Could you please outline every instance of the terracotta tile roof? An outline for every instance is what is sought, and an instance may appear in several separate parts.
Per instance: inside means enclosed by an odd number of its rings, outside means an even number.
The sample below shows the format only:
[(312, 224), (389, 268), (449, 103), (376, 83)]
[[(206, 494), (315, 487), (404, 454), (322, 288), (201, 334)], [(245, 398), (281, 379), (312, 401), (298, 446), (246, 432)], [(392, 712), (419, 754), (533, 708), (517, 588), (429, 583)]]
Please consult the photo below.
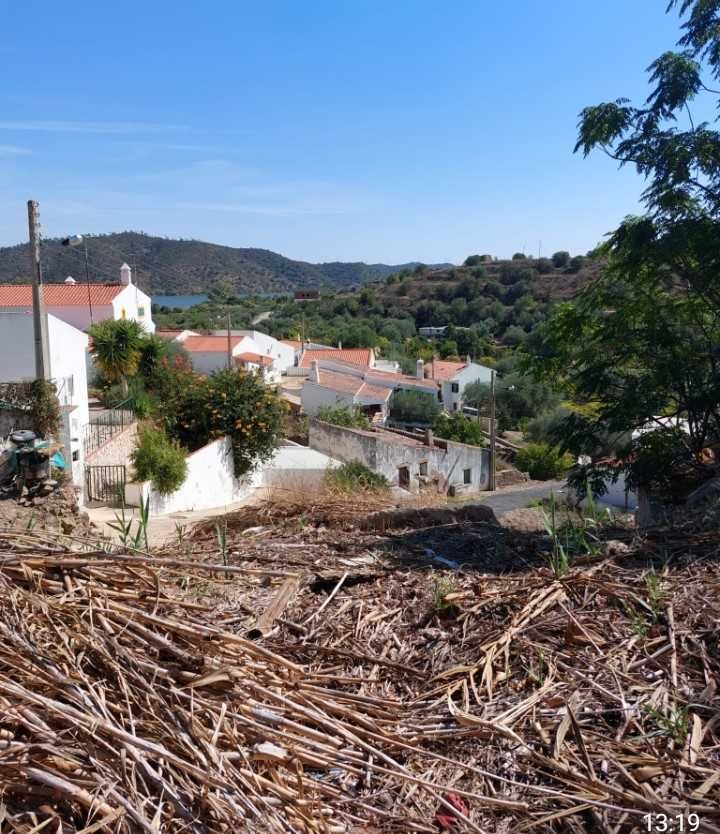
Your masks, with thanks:
[(266, 366), (272, 365), (272, 357), (252, 352), (244, 352), (234, 356), (235, 361), (251, 363)]
[[(226, 336), (188, 336), (181, 344), (189, 353), (198, 352), (227, 352), (228, 346), (228, 341)], [(230, 342), (232, 348), (236, 347), (242, 339), (242, 337), (231, 337)]]
[(175, 339), (183, 331), (177, 330), (156, 330), (155, 335), (163, 339), (171, 341)]
[[(84, 306), (90, 303), (98, 306), (111, 304), (113, 299), (127, 287), (119, 284), (78, 283), (74, 284), (43, 284), (43, 299), (46, 306)], [(32, 289), (30, 284), (1, 284), (0, 289), (0, 307), (32, 307)]]
[(337, 360), (361, 367), (369, 367), (372, 354), (371, 348), (357, 348), (355, 349), (307, 349), (303, 351), (298, 367), (310, 367), (311, 361), (316, 360), (327, 359), (335, 361)]
[(320, 385), (334, 391), (355, 395), (363, 386), (365, 382), (360, 378), (321, 369), (319, 371)]
[(397, 387), (404, 384), (434, 392), (437, 390), (437, 384), (434, 380), (428, 379), (419, 379), (415, 377), (398, 373), (379, 371), (371, 369), (365, 372), (365, 379), (370, 382), (378, 383), (385, 382), (392, 383)]
[(456, 374), (467, 366), (467, 362), (462, 362), (443, 360), (434, 360), (425, 365), (425, 373), (429, 378), (442, 381), (446, 381), (452, 379)]
[(393, 389), (380, 386), (373, 385), (366, 382), (362, 386), (358, 393), (358, 396), (376, 400), (385, 401), (391, 397), (393, 393)]

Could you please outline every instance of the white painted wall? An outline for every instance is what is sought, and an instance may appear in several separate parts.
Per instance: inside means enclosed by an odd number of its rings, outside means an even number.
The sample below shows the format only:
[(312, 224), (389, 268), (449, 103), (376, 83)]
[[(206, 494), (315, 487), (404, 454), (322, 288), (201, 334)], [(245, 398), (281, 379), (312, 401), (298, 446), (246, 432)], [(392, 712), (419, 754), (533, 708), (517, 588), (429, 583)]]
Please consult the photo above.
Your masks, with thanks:
[[(156, 330), (151, 314), (151, 298), (132, 283), (124, 288), (113, 300), (112, 304), (113, 314), (107, 318), (136, 320), (146, 332), (152, 333)], [(94, 321), (102, 320), (95, 314)]]
[(301, 390), (301, 397), (302, 407), (305, 413), (310, 416), (316, 416), (321, 408), (326, 407), (347, 406), (351, 408), (356, 404), (353, 395), (349, 393), (337, 392), (315, 383), (308, 379), (304, 384)]
[[(477, 381), (489, 385), (491, 381), (492, 372), (490, 368), (475, 363), (471, 363), (464, 368), (457, 372), (452, 379), (441, 382), (442, 400), (445, 409), (450, 412), (462, 410), (465, 387)], [(452, 391), (453, 383), (457, 384), (458, 389), (456, 393)]]
[[(89, 305), (46, 305), (46, 312), (60, 319), (74, 327), (82, 331), (90, 327), (91, 323)], [(106, 305), (93, 305), (92, 310), (93, 315), (92, 318), (94, 323), (109, 319), (115, 318), (114, 312), (112, 304)]]
[[(46, 314), (48, 342), (49, 376), (56, 384), (59, 401), (64, 413), (63, 442), (69, 445), (70, 455), (78, 458), (72, 465), (73, 482), (81, 485), (83, 462), (82, 435), (89, 418), (86, 363), (87, 335), (81, 331), (53, 315)], [(0, 312), (0, 381), (28, 381), (35, 378), (34, 340), (33, 318), (30, 312)]]
[(126, 490), (126, 504), (137, 506), (141, 497), (145, 500), (149, 495), (151, 515), (161, 515), (176, 512), (193, 511), (222, 507), (245, 500), (256, 490), (267, 486), (278, 487), (285, 485), (294, 489), (320, 484), (328, 468), (340, 465), (326, 455), (308, 448), (289, 443), (280, 447), (276, 452), (272, 460), (241, 480), (234, 478), (230, 438), (226, 437), (211, 443), (187, 457), (188, 473), (185, 483), (175, 492), (167, 496), (161, 496), (154, 490), (149, 482), (128, 484)]

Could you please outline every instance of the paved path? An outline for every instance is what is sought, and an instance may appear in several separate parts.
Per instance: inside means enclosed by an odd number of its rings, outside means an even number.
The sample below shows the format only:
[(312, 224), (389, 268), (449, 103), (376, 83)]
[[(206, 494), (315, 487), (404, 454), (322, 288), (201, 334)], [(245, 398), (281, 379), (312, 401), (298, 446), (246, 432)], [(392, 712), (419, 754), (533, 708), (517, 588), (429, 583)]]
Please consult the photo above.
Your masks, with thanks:
[[(195, 511), (176, 512), (166, 515), (151, 515), (148, 527), (148, 539), (150, 547), (157, 547), (177, 540), (178, 528), (191, 526), (206, 519), (227, 514), (247, 504), (249, 500), (245, 500), (220, 507)], [(122, 510), (105, 507), (85, 508), (91, 521), (100, 529), (101, 533), (117, 543), (119, 534), (109, 525), (115, 524)], [(136, 530), (137, 509), (129, 507), (124, 509), (126, 523), (132, 520), (133, 524), (132, 533)]]
[(480, 503), (491, 507), (497, 517), (518, 509), (526, 508), (531, 501), (548, 499), (553, 492), (559, 500), (565, 497), (566, 491), (566, 485), (564, 481), (548, 481), (523, 487), (509, 488), (494, 493), (490, 493), (478, 501), (471, 503)]

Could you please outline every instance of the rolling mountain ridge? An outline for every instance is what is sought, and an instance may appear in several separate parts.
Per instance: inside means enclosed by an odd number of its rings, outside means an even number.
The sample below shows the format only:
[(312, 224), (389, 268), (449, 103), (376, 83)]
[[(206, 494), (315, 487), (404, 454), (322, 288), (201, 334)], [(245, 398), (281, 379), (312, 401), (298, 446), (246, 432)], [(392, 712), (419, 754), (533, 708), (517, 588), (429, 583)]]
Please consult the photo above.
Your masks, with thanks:
[[(300, 288), (343, 289), (369, 281), (382, 279), (399, 270), (415, 268), (417, 262), (397, 265), (371, 264), (360, 262), (333, 262), (316, 264), (290, 259), (269, 250), (256, 248), (238, 248), (193, 240), (180, 240), (158, 237), (139, 232), (128, 231), (87, 237), (90, 281), (114, 281), (124, 260), (134, 267), (135, 282), (146, 291), (157, 294), (204, 293), (219, 284), (229, 285), (236, 294), (286, 291)], [(59, 239), (49, 239), (42, 242), (43, 275), (46, 282), (60, 282), (70, 275), (79, 280), (85, 280), (85, 265), (82, 247), (68, 248), (62, 246)], [(0, 248), (0, 283), (28, 282), (30, 273), (29, 244)]]

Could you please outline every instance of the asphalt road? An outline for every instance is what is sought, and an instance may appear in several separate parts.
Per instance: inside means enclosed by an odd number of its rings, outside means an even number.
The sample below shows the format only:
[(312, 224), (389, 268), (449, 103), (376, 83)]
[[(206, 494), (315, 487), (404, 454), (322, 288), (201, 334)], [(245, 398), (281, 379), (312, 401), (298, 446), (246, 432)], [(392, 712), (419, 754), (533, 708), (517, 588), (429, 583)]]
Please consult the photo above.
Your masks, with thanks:
[(476, 503), (491, 506), (497, 518), (516, 509), (526, 508), (531, 501), (548, 499), (553, 491), (558, 499), (562, 499), (565, 494), (566, 485), (564, 481), (547, 481), (542, 484), (503, 490), (490, 495)]

